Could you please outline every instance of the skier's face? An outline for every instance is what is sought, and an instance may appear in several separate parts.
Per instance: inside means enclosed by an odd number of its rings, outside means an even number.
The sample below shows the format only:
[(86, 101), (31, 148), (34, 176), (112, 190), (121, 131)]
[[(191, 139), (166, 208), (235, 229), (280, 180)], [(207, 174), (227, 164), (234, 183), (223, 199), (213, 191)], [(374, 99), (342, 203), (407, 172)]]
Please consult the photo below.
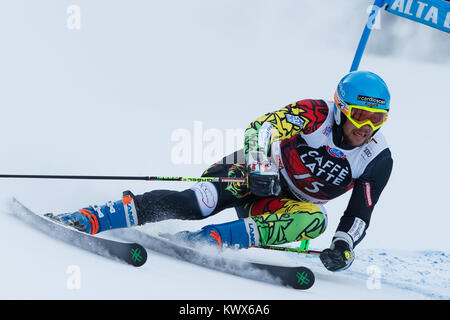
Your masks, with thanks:
[(346, 143), (353, 147), (358, 147), (362, 145), (368, 141), (371, 137), (373, 133), (373, 129), (368, 125), (365, 125), (358, 129), (358, 128), (349, 121), (345, 121), (343, 128), (344, 139)]

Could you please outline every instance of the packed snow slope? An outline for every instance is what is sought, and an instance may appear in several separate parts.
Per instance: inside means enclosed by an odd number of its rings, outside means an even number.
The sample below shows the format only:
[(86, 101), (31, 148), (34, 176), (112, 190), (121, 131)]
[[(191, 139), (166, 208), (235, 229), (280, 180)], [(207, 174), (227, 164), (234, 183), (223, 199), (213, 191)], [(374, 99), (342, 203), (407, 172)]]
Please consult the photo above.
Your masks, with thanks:
[[(348, 70), (366, 18), (366, 6), (359, 1), (263, 1), (183, 0), (159, 1), (77, 1), (80, 28), (74, 27), (73, 12), (67, 1), (10, 1), (0, 7), (0, 32), (4, 50), (0, 50), (0, 105), (1, 173), (36, 174), (199, 176), (208, 165), (243, 143), (232, 134), (241, 132), (252, 121), (263, 114), (304, 98), (332, 98), (337, 82)], [(135, 268), (97, 256), (51, 238), (17, 219), (10, 207), (10, 199), (14, 196), (30, 208), (40, 213), (72, 211), (84, 206), (119, 199), (122, 191), (128, 189), (137, 194), (160, 188), (183, 190), (189, 183), (168, 182), (25, 180), (1, 179), (0, 184), (0, 209), (2, 262), (0, 266), (0, 299), (413, 299), (450, 299), (450, 276), (448, 180), (450, 176), (446, 163), (448, 157), (447, 124), (450, 114), (447, 83), (450, 70), (449, 53), (442, 41), (448, 43), (449, 37), (433, 29), (406, 21), (387, 23), (387, 13), (383, 13), (380, 28), (375, 31), (360, 67), (380, 74), (391, 88), (392, 104), (389, 120), (382, 129), (389, 142), (394, 160), (392, 177), (375, 209), (367, 236), (356, 249), (356, 260), (349, 270), (337, 274), (326, 271), (316, 257), (295, 256), (253, 249), (237, 253), (242, 258), (284, 264), (305, 264), (316, 272), (316, 284), (308, 291), (299, 291), (239, 278), (185, 263), (151, 252), (146, 266)], [(140, 227), (144, 232), (194, 230), (208, 223), (223, 222), (237, 218), (231, 209), (203, 221), (168, 221)], [(326, 233), (311, 242), (311, 248), (320, 249), (328, 246), (350, 195), (346, 195), (327, 204), (329, 223)], [(383, 34), (396, 35), (394, 47), (384, 47)], [(73, 286), (74, 270), (78, 270), (79, 281)]]

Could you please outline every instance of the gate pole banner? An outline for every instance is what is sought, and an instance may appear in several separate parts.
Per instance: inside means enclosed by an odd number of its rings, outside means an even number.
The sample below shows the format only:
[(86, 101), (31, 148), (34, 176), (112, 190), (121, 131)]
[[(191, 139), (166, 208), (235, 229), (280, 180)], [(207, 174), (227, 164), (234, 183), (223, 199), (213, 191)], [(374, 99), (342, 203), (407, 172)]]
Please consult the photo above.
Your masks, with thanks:
[(402, 17), (416, 21), (448, 33), (450, 33), (450, 0), (388, 0), (388, 4), (386, 10), (391, 13)]

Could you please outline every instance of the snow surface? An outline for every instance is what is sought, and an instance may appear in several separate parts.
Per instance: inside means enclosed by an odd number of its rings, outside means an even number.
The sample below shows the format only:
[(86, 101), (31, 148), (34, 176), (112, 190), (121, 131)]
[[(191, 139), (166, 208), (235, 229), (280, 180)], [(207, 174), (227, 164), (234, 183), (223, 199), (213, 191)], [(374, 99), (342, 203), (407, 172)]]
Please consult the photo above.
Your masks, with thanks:
[[(48, 0), (36, 2), (31, 0), (2, 3), (0, 13), (0, 32), (4, 49), (0, 51), (0, 103), (2, 110), (0, 133), (3, 150), (0, 162), (1, 173), (57, 174), (199, 176), (203, 169), (226, 152), (226, 130), (244, 128), (258, 116), (304, 98), (331, 98), (338, 80), (348, 71), (364, 23), (366, 7), (351, 0), (342, 4), (335, 1), (209, 1), (205, 0), (137, 1), (77, 1), (81, 14), (81, 30), (71, 30), (66, 27), (68, 3)], [(148, 262), (142, 268), (135, 268), (103, 258), (56, 240), (30, 227), (15, 217), (9, 205), (12, 195), (37, 212), (64, 212), (120, 198), (122, 190), (130, 189), (136, 194), (155, 189), (183, 190), (192, 184), (169, 182), (83, 181), (2, 179), (0, 183), (1, 245), (0, 299), (421, 299), (450, 299), (449, 211), (447, 182), (450, 178), (446, 160), (449, 156), (446, 121), (450, 116), (447, 87), (450, 62), (448, 50), (427, 60), (424, 56), (425, 48), (432, 48), (438, 30), (414, 24), (421, 36), (399, 37), (405, 43), (401, 52), (384, 50), (385, 56), (369, 54), (377, 51), (372, 47), (362, 60), (361, 68), (378, 72), (390, 85), (392, 96), (392, 112), (383, 130), (390, 144), (394, 159), (394, 168), (391, 179), (376, 207), (368, 234), (356, 250), (356, 260), (349, 270), (338, 273), (327, 272), (316, 258), (250, 249), (236, 254), (258, 261), (270, 261), (282, 264), (306, 264), (316, 273), (316, 284), (309, 291), (298, 291), (248, 280), (206, 269), (150, 252)], [(168, 221), (140, 227), (144, 232), (194, 230), (208, 223), (225, 222), (236, 218), (234, 210), (227, 210), (203, 221)], [(328, 203), (329, 226), (321, 238), (311, 241), (311, 248), (327, 248), (350, 194)], [(178, 142), (173, 135), (181, 130), (194, 138), (188, 163), (176, 164), (172, 151)], [(79, 288), (71, 286), (75, 269), (79, 271)], [(203, 142), (195, 139), (199, 122), (204, 135)], [(374, 30), (374, 39), (383, 38), (383, 16), (380, 30)], [(198, 153), (199, 147), (214, 154)], [(403, 30), (413, 25), (405, 20)], [(440, 34), (437, 39), (450, 40)]]

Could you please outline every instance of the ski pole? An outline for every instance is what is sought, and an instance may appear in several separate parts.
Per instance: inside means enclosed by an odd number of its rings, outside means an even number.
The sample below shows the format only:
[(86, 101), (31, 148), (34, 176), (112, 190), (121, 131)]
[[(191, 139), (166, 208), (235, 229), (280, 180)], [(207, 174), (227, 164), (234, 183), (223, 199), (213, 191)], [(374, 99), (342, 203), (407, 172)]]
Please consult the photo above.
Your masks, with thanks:
[(276, 246), (264, 246), (259, 248), (282, 251), (288, 252), (292, 252), (301, 254), (320, 255), (321, 253), (321, 251), (305, 249), (295, 248), (284, 247)]
[(227, 183), (231, 182), (238, 183), (247, 183), (247, 177), (241, 178), (219, 177), (177, 177), (155, 176), (108, 176), (86, 175), (40, 175), (18, 174), (0, 174), (0, 178), (13, 178), (36, 179), (79, 179), (86, 180), (84, 179), (93, 180), (132, 180), (155, 181), (172, 181), (195, 182), (212, 182)]

